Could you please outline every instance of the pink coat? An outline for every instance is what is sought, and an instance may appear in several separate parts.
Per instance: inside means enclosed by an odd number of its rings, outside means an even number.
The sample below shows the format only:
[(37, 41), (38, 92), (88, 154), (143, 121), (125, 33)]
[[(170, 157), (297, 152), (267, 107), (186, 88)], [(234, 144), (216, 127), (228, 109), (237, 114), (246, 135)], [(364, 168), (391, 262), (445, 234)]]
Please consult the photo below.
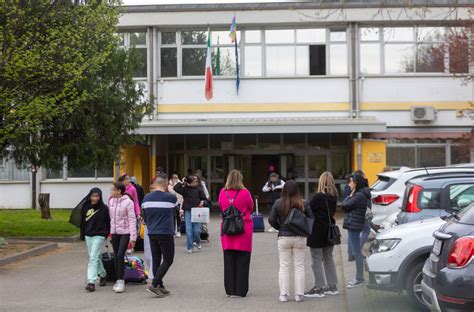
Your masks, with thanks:
[(137, 223), (134, 208), (134, 202), (126, 195), (121, 196), (123, 197), (117, 198), (111, 197), (108, 202), (111, 224), (110, 234), (130, 234), (130, 241), (136, 241), (137, 237)]
[(138, 199), (138, 195), (135, 186), (131, 183), (129, 183), (126, 187), (126, 193), (130, 194), (132, 196), (134, 205), (134, 210), (137, 217), (141, 214), (141, 211)]
[[(247, 189), (241, 189), (234, 201), (234, 206), (242, 213), (245, 223), (244, 233), (236, 236), (221, 235), (221, 241), (223, 250), (238, 250), (252, 252), (253, 222), (251, 216), (252, 211), (253, 212), (254, 205), (252, 197), (250, 193)], [(225, 191), (231, 200), (236, 194), (237, 190), (226, 190), (223, 188), (220, 192), (218, 201), (220, 209), (223, 213), (230, 205), (230, 202), (225, 193)]]

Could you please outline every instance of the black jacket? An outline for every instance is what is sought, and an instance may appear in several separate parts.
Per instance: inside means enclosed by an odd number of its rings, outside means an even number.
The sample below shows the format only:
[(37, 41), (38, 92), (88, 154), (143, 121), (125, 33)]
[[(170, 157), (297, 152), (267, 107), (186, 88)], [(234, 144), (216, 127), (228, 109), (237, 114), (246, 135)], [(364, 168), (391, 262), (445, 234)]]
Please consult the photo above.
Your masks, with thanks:
[(357, 231), (362, 231), (366, 220), (366, 212), (371, 196), (369, 188), (365, 187), (356, 191), (355, 191), (353, 195), (348, 197), (342, 202), (340, 206), (345, 212), (343, 227), (345, 229)]
[[(279, 230), (278, 237), (300, 236), (294, 232), (287, 227), (284, 223), (287, 216), (281, 216), (280, 207), (281, 199), (277, 199), (271, 209), (269, 218), (269, 222), (273, 228)], [(310, 218), (314, 218), (312, 212), (306, 200), (304, 203), (305, 215)]]
[[(315, 194), (311, 201), (309, 205), (313, 214), (314, 218), (313, 228), (312, 233), (307, 239), (307, 246), (314, 248), (320, 248), (333, 246), (333, 244), (328, 241), (328, 235), (330, 222), (335, 225), (334, 213), (335, 214), (337, 203), (337, 197), (328, 196), (324, 193), (320, 192)], [(327, 204), (329, 204), (329, 216), (328, 211)]]
[(133, 184), (135, 187), (137, 192), (138, 200), (139, 204), (141, 205), (145, 196), (145, 193), (143, 188), (140, 184), (136, 183), (137, 184), (133, 183)]
[(174, 186), (174, 191), (183, 196), (183, 207), (182, 205), (183, 210), (190, 210), (194, 207), (198, 207), (201, 201), (204, 201), (203, 207), (207, 207), (208, 205), (207, 199), (203, 190), (202, 187), (197, 187), (195, 188), (190, 186), (186, 186), (179, 182)]
[(81, 240), (85, 240), (85, 236), (102, 236), (107, 237), (110, 232), (110, 221), (109, 210), (107, 206), (103, 203), (101, 190), (97, 188), (93, 188), (89, 194), (89, 198), (92, 193), (97, 193), (100, 195), (100, 199), (98, 203), (94, 205), (91, 204), (90, 199), (88, 199), (84, 202), (81, 213), (81, 217), (80, 236)]

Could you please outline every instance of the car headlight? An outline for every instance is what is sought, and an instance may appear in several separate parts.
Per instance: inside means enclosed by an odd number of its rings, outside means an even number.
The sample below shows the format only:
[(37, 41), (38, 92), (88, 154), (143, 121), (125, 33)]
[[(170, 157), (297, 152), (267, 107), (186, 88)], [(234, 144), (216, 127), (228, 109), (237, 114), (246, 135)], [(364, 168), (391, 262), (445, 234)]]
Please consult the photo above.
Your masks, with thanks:
[(371, 253), (375, 254), (376, 253), (386, 252), (395, 249), (398, 244), (400, 243), (401, 239), (375, 239), (372, 244), (370, 248)]

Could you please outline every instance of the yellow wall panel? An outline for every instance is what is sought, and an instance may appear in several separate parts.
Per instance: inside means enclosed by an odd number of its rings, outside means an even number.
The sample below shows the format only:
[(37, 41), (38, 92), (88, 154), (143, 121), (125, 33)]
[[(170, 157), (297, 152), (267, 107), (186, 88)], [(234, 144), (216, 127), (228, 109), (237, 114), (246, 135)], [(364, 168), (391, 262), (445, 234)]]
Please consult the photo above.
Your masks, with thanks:
[[(376, 181), (377, 177), (376, 175), (381, 172), (386, 165), (386, 142), (378, 140), (364, 140), (364, 138), (361, 142), (361, 170), (365, 173), (370, 185)], [(357, 150), (358, 140), (353, 140), (353, 165), (354, 171), (358, 169), (357, 162)]]

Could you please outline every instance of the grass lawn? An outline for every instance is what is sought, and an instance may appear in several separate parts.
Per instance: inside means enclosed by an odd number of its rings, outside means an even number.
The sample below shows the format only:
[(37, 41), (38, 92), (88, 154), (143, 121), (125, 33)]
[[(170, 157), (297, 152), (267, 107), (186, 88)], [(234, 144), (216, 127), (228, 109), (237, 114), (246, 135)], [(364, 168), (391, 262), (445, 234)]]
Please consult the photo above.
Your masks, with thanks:
[(0, 237), (60, 237), (71, 236), (79, 233), (79, 229), (68, 222), (71, 210), (61, 210), (51, 209), (52, 220), (47, 220), (41, 219), (40, 212), (30, 209), (25, 209), (23, 210), (0, 210)]

